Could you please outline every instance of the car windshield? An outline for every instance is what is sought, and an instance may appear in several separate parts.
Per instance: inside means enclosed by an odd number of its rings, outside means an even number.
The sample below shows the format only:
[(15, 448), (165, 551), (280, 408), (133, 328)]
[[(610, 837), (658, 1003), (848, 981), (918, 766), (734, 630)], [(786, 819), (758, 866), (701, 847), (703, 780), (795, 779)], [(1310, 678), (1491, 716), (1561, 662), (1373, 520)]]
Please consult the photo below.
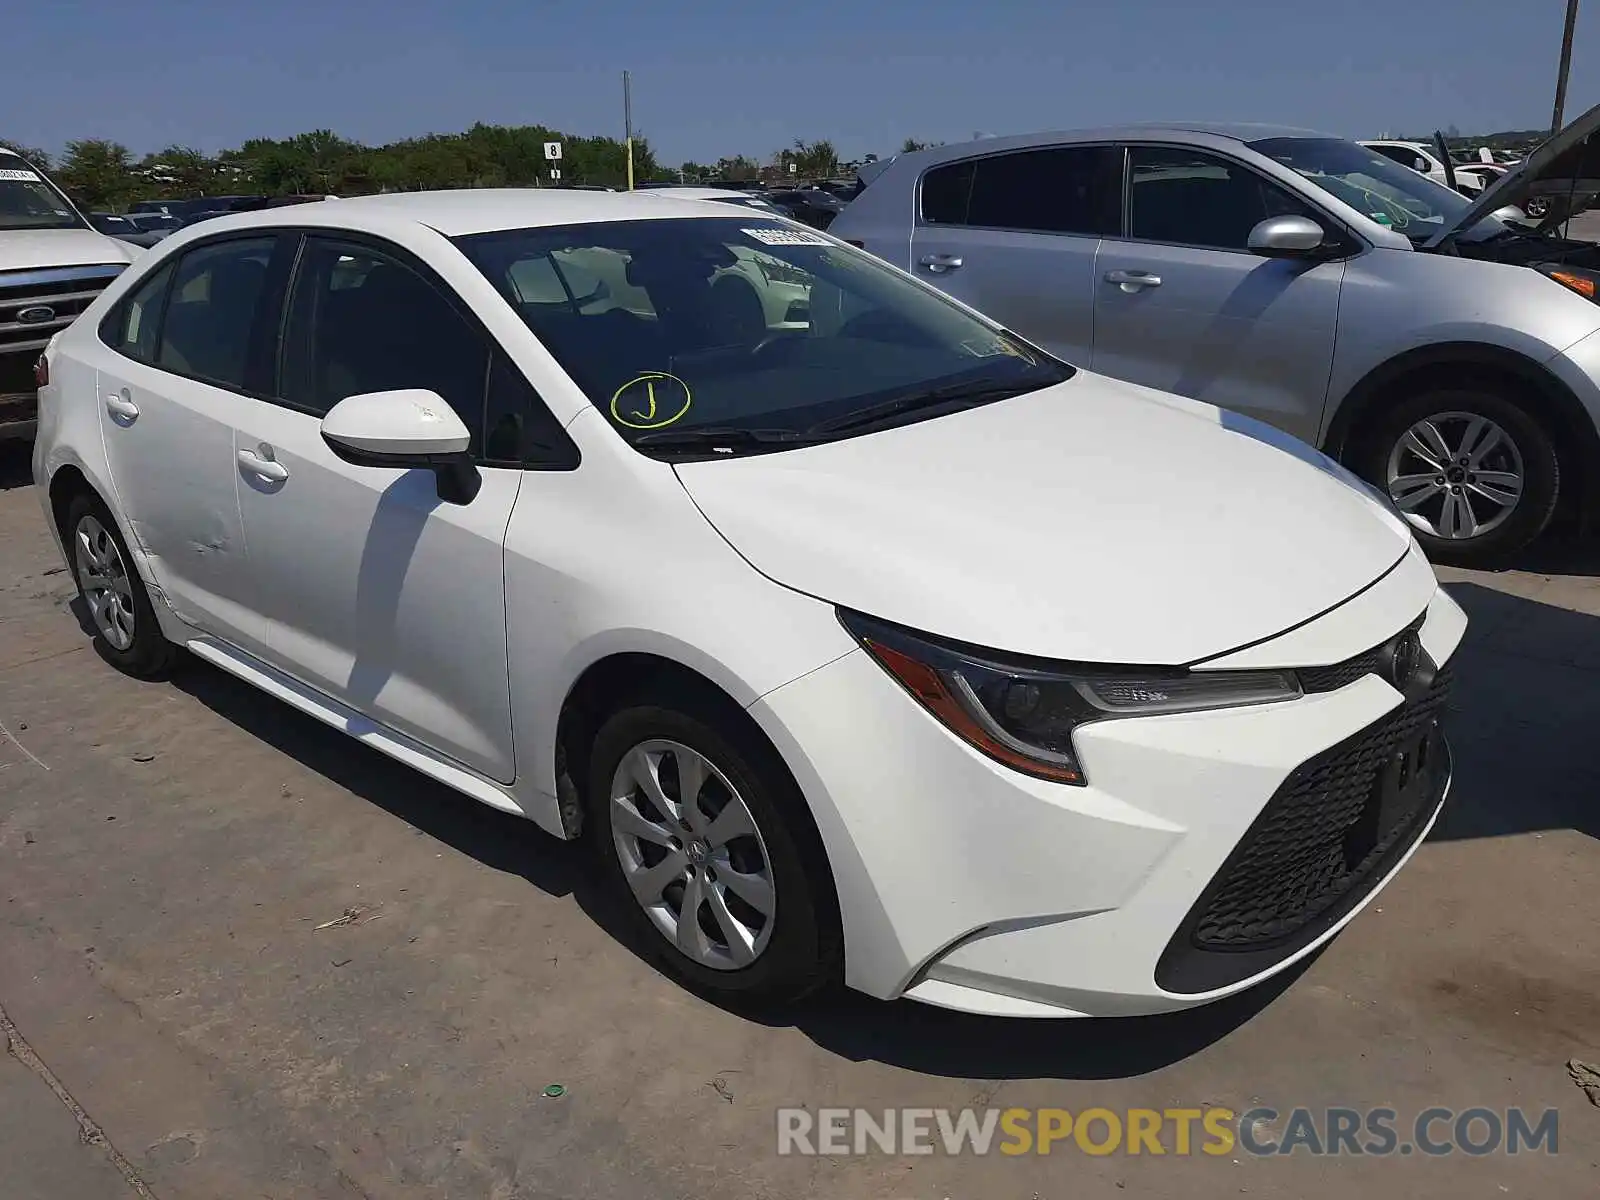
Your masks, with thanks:
[(875, 259), (820, 234), (752, 213), (744, 217), (669, 218), (521, 229), (459, 237), (456, 241), (624, 438), (647, 449), (667, 441), (690, 442), (695, 430), (767, 435), (766, 442), (824, 436), (818, 426), (871, 426), (870, 407), (910, 421), (954, 404), (992, 401), (1066, 380), (1074, 371)]
[(1417, 240), (1428, 239), (1470, 206), (1472, 200), (1359, 144), (1335, 138), (1278, 137), (1250, 142), (1251, 148), (1295, 170), (1316, 185), (1377, 222)]
[(20, 159), (8, 157), (0, 158), (0, 229), (55, 229), (82, 228), (84, 224), (61, 193), (46, 179)]

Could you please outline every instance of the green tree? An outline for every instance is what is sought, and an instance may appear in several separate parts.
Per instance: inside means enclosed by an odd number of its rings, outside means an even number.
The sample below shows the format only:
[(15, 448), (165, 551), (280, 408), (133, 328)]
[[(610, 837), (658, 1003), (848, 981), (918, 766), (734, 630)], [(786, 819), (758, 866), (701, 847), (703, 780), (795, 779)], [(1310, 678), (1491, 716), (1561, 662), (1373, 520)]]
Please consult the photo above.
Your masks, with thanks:
[(126, 147), (113, 141), (98, 139), (85, 139), (68, 142), (65, 155), (56, 168), (57, 181), (80, 203), (91, 211), (123, 207), (139, 188), (133, 175), (130, 153)]
[(188, 197), (216, 193), (219, 175), (216, 162), (198, 150), (175, 145), (146, 157), (135, 170), (142, 183), (155, 188), (161, 196)]
[(903, 142), (901, 148), (901, 153), (912, 153), (927, 148), (931, 144), (912, 137), (907, 137)]
[(838, 169), (837, 154), (831, 141), (823, 140), (812, 142), (796, 139), (793, 152), (783, 161), (795, 163), (798, 175), (810, 178), (826, 177), (836, 173)]
[(760, 165), (754, 160), (742, 154), (729, 157), (720, 158), (713, 169), (716, 177), (728, 181), (748, 181), (760, 178), (761, 172)]

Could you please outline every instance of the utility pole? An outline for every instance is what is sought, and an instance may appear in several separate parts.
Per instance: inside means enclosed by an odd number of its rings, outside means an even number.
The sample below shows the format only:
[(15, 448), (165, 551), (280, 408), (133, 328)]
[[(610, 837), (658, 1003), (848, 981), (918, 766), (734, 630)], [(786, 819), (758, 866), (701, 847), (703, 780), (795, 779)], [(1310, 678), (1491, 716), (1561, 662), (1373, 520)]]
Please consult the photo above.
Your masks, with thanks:
[(1552, 136), (1561, 129), (1569, 74), (1573, 40), (1579, 0), (1567, 0), (1564, 34), (1561, 52), (1551, 129)]
[[(630, 72), (625, 69), (622, 74), (627, 166), (627, 185), (629, 192), (635, 189), (633, 146), (633, 134), (631, 118), (631, 85)], [(1575, 4), (1577, 0), (1571, 0)]]

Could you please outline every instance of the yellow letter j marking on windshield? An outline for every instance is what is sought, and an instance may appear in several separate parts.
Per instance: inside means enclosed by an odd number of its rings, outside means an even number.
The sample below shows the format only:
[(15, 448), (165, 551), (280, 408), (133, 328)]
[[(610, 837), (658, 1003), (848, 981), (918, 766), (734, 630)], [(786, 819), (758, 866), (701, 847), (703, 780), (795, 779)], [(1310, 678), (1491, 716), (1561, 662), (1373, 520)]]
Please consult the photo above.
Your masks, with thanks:
[[(674, 375), (663, 372), (646, 372), (620, 386), (611, 399), (610, 412), (616, 422), (627, 427), (644, 430), (661, 428), (675, 422), (688, 412), (692, 402), (690, 390), (685, 382)], [(631, 402), (624, 406), (625, 395)]]

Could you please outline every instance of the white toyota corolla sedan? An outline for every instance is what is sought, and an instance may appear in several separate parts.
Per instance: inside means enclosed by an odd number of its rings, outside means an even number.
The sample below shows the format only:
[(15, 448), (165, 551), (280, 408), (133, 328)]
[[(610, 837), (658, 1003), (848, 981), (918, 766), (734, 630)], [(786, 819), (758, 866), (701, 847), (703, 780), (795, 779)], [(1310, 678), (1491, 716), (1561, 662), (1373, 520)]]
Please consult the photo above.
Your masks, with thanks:
[(139, 259), (45, 352), (34, 476), (108, 661), (141, 678), (163, 673), (181, 648), (478, 800), (592, 844), (607, 881), (667, 971), (704, 992), (781, 1002), (838, 979), (865, 992), (995, 1015), (1120, 1015), (1186, 1007), (1245, 988), (1306, 955), (1351, 919), (1413, 852), (1439, 813), (1451, 776), (1440, 720), (1465, 622), (1401, 522), (1350, 475), (1304, 445), (1219, 409), (1077, 371), (879, 260), (778, 216), (650, 195), (462, 191), (356, 199), (219, 218), (174, 235)]

